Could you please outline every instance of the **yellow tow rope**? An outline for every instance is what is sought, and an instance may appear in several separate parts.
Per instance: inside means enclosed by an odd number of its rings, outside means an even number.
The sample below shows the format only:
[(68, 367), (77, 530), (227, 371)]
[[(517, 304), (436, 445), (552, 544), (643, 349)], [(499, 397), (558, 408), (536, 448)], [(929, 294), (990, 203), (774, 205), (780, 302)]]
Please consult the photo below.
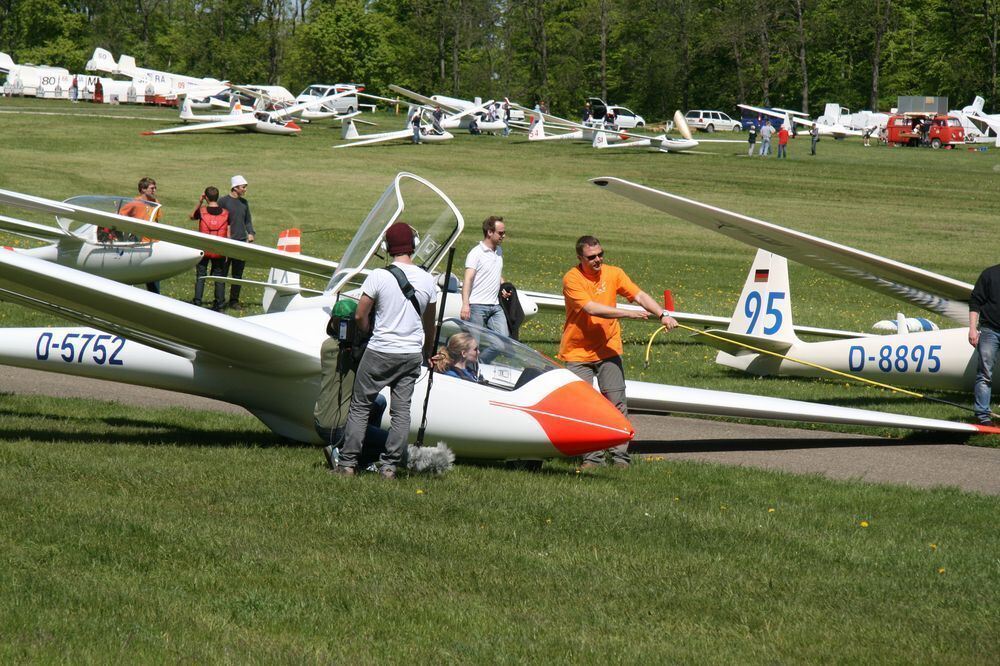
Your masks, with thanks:
[[(857, 376), (811, 362), (755, 347), (749, 344), (727, 338), (680, 323), (676, 327), (690, 331), (698, 335), (702, 335), (740, 346), (755, 352), (768, 355), (831, 373), (844, 378), (864, 383), (914, 397), (944, 404), (968, 411), (974, 412), (973, 408), (898, 387)], [(645, 367), (649, 368), (649, 361), (652, 344), (656, 336), (667, 328), (661, 326), (651, 335), (646, 346), (645, 361)], [(999, 415), (990, 412), (994, 417)]]

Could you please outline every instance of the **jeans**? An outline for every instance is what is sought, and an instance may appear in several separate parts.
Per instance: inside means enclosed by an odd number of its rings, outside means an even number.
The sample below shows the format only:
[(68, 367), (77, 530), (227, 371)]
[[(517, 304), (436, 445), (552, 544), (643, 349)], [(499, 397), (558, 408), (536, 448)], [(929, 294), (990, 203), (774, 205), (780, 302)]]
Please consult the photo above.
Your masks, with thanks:
[(973, 390), (974, 396), (974, 412), (979, 419), (989, 419), (992, 388), (992, 374), (997, 355), (997, 351), (1000, 346), (1000, 333), (989, 328), (981, 327), (979, 341), (977, 346), (978, 358), (977, 372)]
[(413, 132), (412, 143), (416, 144), (420, 144), (420, 136), (421, 134), (419, 126), (413, 126)]
[[(620, 356), (615, 356), (593, 362), (569, 362), (565, 365), (568, 370), (587, 383), (591, 385), (596, 374), (599, 390), (627, 419), (628, 413), (626, 402), (626, 394), (623, 364)], [(617, 464), (629, 464), (630, 458), (628, 451), (628, 442), (602, 451), (597, 451), (586, 454), (583, 459), (585, 463), (604, 464), (605, 453), (610, 453), (612, 461)]]
[[(388, 432), (380, 427), (382, 417), (387, 405), (385, 398), (378, 394), (372, 404), (368, 422), (364, 437), (359, 466), (365, 468), (377, 461), (380, 456), (385, 450)], [(314, 420), (314, 428), (325, 444), (339, 449), (344, 445), (345, 427), (341, 426), (330, 428), (325, 427), (318, 422)]]
[(780, 144), (779, 142), (777, 150), (777, 158), (786, 158), (787, 160), (786, 144)]
[(766, 138), (762, 139), (760, 147), (759, 154), (761, 156), (770, 155), (770, 139)]
[[(241, 260), (230, 258), (228, 262), (230, 269), (230, 274), (233, 279), (242, 279), (246, 262)], [(241, 291), (241, 284), (232, 284), (230, 287), (230, 303), (238, 303)]]
[(748, 156), (752, 156), (755, 148), (755, 144), (750, 142), (748, 152)]
[(385, 450), (380, 457), (380, 468), (394, 471), (404, 458), (409, 437), (410, 423), (410, 405), (416, 379), (419, 375), (422, 362), (422, 354), (386, 354), (368, 348), (365, 352), (358, 367), (345, 430), (345, 441), (340, 453), (340, 466), (355, 468), (361, 455), (373, 404), (380, 390), (387, 386), (391, 387), (390, 398), (390, 430), (385, 445)]
[[(194, 304), (201, 306), (205, 283), (204, 277), (208, 274), (209, 264), (211, 264), (211, 275), (215, 277), (225, 277), (227, 263), (227, 259), (224, 257), (213, 258), (203, 257), (196, 266), (196, 280), (195, 287)], [(225, 285), (222, 281), (214, 280), (214, 298), (213, 309), (220, 310), (225, 303)]]
[(509, 336), (509, 332), (505, 313), (499, 304), (492, 305), (480, 304), (470, 304), (470, 323), (489, 329), (504, 336)]

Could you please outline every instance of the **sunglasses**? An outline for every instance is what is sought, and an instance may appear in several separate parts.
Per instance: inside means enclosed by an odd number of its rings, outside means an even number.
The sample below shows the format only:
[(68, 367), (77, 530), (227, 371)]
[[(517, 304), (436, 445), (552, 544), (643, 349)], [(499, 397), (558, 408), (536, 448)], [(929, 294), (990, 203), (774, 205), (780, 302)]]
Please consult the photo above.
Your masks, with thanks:
[(506, 233), (505, 231), (495, 231), (493, 232), (502, 237), (503, 237), (507, 234)]
[(586, 260), (591, 261), (595, 259), (603, 259), (604, 255), (603, 249), (601, 252), (596, 253), (592, 255), (585, 255), (582, 257)]

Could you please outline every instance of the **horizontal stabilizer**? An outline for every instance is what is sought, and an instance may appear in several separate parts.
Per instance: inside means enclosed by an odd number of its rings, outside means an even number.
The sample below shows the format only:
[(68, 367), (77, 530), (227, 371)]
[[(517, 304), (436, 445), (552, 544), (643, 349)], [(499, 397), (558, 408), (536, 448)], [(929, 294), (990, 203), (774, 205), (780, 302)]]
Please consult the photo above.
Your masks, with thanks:
[(759, 336), (736, 333), (717, 329), (708, 329), (705, 331), (694, 334), (697, 341), (732, 355), (743, 353), (755, 353), (750, 347), (779, 354), (784, 354), (792, 347), (793, 343), (788, 341), (780, 340), (770, 337)]
[(200, 279), (233, 284), (237, 284), (245, 286), (257, 286), (266, 288), (270, 288), (281, 294), (293, 295), (298, 294), (323, 295), (323, 291), (303, 287), (298, 284), (286, 284), (264, 281), (260, 281), (207, 275)]

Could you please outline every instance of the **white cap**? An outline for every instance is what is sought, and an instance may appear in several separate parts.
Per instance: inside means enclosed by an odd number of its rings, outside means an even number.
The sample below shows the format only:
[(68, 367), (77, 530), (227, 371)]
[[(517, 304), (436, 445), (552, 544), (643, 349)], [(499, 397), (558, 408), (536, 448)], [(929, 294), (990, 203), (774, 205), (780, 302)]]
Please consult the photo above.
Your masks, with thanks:
[(237, 175), (232, 177), (231, 182), (231, 189), (239, 186), (243, 186), (248, 185), (247, 180), (241, 175)]

